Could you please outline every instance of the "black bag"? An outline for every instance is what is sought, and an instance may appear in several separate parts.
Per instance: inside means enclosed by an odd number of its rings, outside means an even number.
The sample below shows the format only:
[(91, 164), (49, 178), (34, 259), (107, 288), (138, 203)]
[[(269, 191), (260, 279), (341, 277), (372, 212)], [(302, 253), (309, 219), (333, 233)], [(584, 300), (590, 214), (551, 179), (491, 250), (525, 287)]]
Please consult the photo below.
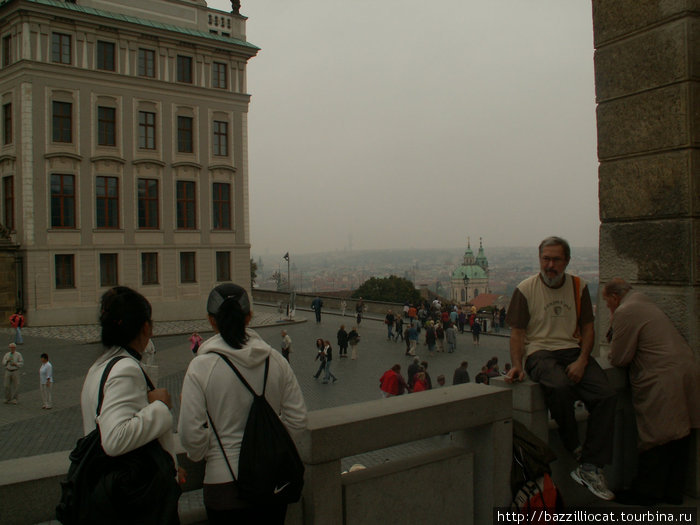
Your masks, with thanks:
[[(148, 524), (171, 525), (179, 523), (177, 502), (182, 491), (175, 478), (176, 472), (173, 460), (156, 439), (137, 449), (122, 455), (113, 457), (107, 455), (102, 448), (100, 430), (98, 425), (93, 431), (78, 440), (76, 446), (69, 456), (71, 463), (66, 479), (61, 482), (62, 497), (56, 508), (56, 518), (65, 525), (82, 524)], [(106, 366), (101, 379), (96, 415), (99, 416), (104, 397), (104, 387), (111, 369), (118, 361), (127, 356), (120, 356), (112, 359)], [(149, 391), (153, 389), (151, 381), (144, 372)]]
[(293, 441), (286, 428), (264, 396), (269, 368), (269, 355), (265, 362), (264, 381), (262, 393), (258, 396), (238, 370), (225, 355), (215, 352), (226, 362), (253, 396), (253, 402), (249, 411), (239, 454), (238, 479), (234, 474), (226, 456), (223, 446), (210, 415), (209, 420), (225, 459), (230, 472), (237, 486), (241, 498), (257, 505), (272, 505), (293, 503), (300, 499), (303, 486), (304, 466)]

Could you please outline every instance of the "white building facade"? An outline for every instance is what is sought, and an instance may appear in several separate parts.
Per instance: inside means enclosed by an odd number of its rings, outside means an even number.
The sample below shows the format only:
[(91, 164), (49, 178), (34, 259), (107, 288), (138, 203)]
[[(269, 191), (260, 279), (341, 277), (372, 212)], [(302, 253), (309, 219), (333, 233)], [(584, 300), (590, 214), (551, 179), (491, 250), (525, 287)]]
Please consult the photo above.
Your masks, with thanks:
[(206, 295), (216, 283), (231, 280), (250, 287), (250, 251), (248, 197), (247, 119), (250, 97), (246, 92), (246, 65), (259, 49), (246, 41), (245, 16), (209, 9), (203, 0), (81, 1), (77, 3), (52, 0), (6, 0), (0, 3), (0, 95), (1, 103), (0, 172), (3, 232), (18, 246), (22, 267), (21, 305), (31, 325), (94, 323), (100, 296), (110, 287), (121, 284), (139, 290), (152, 302), (155, 320), (202, 318)]

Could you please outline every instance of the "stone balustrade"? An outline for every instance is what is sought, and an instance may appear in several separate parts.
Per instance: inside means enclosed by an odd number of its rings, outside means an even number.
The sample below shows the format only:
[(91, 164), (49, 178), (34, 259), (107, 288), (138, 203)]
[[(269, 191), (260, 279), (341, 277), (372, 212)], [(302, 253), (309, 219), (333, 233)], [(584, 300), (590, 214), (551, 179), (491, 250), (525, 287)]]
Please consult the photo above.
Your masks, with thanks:
[[(393, 523), (455, 523), (474, 524), (491, 522), (492, 507), (508, 505), (511, 499), (509, 482), (512, 440), (512, 402), (510, 389), (471, 384), (436, 389), (418, 394), (402, 396), (310, 412), (308, 428), (296, 437), (300, 453), (307, 469), (302, 501), (289, 507), (287, 523), (295, 525), (386, 523), (386, 513), (391, 512)], [(55, 506), (60, 496), (60, 483), (68, 469), (68, 451), (0, 462), (0, 524), (36, 523), (53, 519)], [(341, 459), (413, 443), (430, 438), (431, 447), (421, 452), (401, 455), (400, 451), (391, 454), (391, 461), (359, 471), (342, 474)], [(203, 465), (190, 463), (181, 455), (181, 461), (189, 472), (185, 491), (201, 487)], [(195, 523), (202, 519), (201, 510), (182, 517), (183, 523)]]

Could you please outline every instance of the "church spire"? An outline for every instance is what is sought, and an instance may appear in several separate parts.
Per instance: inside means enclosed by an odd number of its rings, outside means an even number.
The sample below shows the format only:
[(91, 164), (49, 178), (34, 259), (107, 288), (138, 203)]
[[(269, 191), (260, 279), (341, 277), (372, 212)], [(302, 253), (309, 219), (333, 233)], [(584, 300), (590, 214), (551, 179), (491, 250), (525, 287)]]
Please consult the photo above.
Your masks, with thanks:
[(483, 240), (480, 236), (480, 243), (479, 250), (477, 256), (475, 260), (476, 264), (486, 270), (488, 269), (488, 261), (485, 255), (483, 247)]

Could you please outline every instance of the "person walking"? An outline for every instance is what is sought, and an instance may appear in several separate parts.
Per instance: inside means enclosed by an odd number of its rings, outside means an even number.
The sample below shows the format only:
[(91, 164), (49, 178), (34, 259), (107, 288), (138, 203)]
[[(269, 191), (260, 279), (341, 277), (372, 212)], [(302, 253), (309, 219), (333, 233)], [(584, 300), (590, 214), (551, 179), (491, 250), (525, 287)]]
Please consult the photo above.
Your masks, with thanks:
[(348, 341), (351, 348), (351, 359), (356, 360), (358, 356), (357, 347), (360, 341), (360, 336), (357, 330), (357, 327), (353, 327), (351, 331), (348, 335)]
[(324, 340), (320, 338), (316, 340), (316, 346), (317, 352), (315, 360), (319, 360), (319, 367), (314, 375), (314, 379), (318, 379), (320, 375), (325, 369), (325, 365)]
[[(225, 283), (214, 288), (209, 295), (207, 306), (208, 319), (215, 334), (201, 345), (198, 354), (190, 363), (184, 378), (178, 429), (182, 445), (192, 461), (206, 460), (203, 488), (203, 498), (209, 524), (284, 524), (287, 508), (286, 504), (256, 504), (241, 497), (238, 488), (238, 466), (244, 432), (253, 400), (253, 396), (220, 356), (226, 356), (250, 385), (258, 392), (264, 392), (264, 397), (290, 433), (301, 431), (306, 427), (307, 413), (302, 393), (291, 367), (281, 354), (273, 349), (254, 331), (248, 328), (252, 313), (248, 295), (242, 287), (232, 283)], [(212, 428), (216, 428), (219, 439), (214, 438)]]
[(412, 322), (407, 330), (407, 334), (406, 339), (409, 346), (406, 355), (412, 356), (416, 356), (416, 349), (419, 337), (416, 327), (414, 322)]
[(42, 399), (42, 409), (53, 409), (52, 396), (52, 386), (54, 382), (53, 368), (46, 353), (42, 353), (40, 357), (41, 365), (39, 370), (40, 384), (40, 388)]
[(20, 308), (10, 317), (10, 323), (13, 328), (15, 328), (15, 344), (19, 345), (23, 345), (23, 339), (21, 331), (25, 324), (25, 319)]
[(387, 328), (387, 339), (392, 341), (393, 337), (393, 329), (394, 325), (395, 317), (391, 309), (389, 309), (385, 317), (384, 321)]
[(19, 370), (22, 368), (24, 363), (22, 354), (16, 350), (16, 343), (9, 343), (9, 351), (4, 355), (2, 363), (5, 370), (4, 382), (5, 394), (5, 404), (18, 404), (18, 392), (20, 381), (20, 374)]
[(323, 352), (325, 357), (325, 365), (324, 369), (325, 373), (324, 377), (323, 384), (328, 384), (331, 377), (334, 384), (337, 380), (337, 377), (333, 375), (331, 371), (332, 353), (332, 348), (330, 343), (327, 339), (324, 343), (324, 348)]
[(312, 309), (315, 313), (316, 323), (319, 324), (321, 323), (321, 314), (323, 305), (323, 301), (318, 296), (312, 301), (311, 306)]
[(404, 322), (402, 317), (399, 315), (396, 316), (395, 325), (395, 334), (394, 341), (397, 343), (400, 337), (403, 342), (404, 337), (403, 332), (403, 326)]

